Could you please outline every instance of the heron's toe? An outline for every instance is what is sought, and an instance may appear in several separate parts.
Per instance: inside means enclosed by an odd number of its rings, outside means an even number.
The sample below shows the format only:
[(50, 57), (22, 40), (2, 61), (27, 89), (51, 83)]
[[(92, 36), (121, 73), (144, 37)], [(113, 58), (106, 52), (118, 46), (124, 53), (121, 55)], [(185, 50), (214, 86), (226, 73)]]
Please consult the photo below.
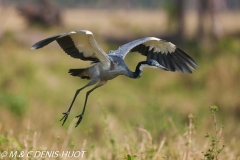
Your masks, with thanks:
[(69, 111), (67, 112), (61, 113), (65, 115), (60, 119), (60, 121), (64, 120), (63, 121), (62, 125), (64, 125), (64, 124), (67, 119), (70, 112)]
[(81, 122), (83, 118), (83, 114), (81, 114), (75, 117), (79, 119), (78, 120), (75, 127), (77, 127)]

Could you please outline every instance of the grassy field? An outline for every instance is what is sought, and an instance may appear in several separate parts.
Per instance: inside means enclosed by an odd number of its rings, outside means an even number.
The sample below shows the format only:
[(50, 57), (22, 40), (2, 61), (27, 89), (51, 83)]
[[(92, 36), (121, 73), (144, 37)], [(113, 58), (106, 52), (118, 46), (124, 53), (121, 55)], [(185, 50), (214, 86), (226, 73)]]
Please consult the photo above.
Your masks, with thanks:
[[(0, 160), (2, 152), (20, 151), (71, 151), (86, 151), (83, 158), (74, 158), (58, 157), (58, 159), (66, 159), (113, 160), (123, 159), (129, 155), (128, 159), (133, 159), (135, 154), (139, 160), (157, 160), (222, 159), (235, 160), (240, 159), (239, 121), (240, 109), (240, 67), (239, 63), (240, 55), (240, 36), (225, 36), (217, 41), (209, 41), (200, 45), (191, 38), (196, 24), (188, 20), (190, 34), (189, 39), (180, 47), (197, 60), (200, 66), (192, 75), (187, 74), (173, 73), (150, 69), (145, 69), (142, 78), (135, 80), (120, 76), (109, 82), (103, 87), (95, 91), (90, 95), (85, 116), (79, 127), (75, 128), (76, 119), (74, 117), (80, 113), (82, 108), (87, 89), (81, 92), (65, 125), (61, 126), (60, 119), (69, 106), (76, 90), (86, 84), (87, 80), (82, 80), (68, 75), (68, 69), (86, 67), (90, 63), (72, 59), (54, 44), (40, 50), (34, 51), (30, 50), (31, 45), (37, 41), (60, 32), (77, 29), (90, 29), (95, 35), (97, 40), (105, 51), (116, 49), (114, 45), (109, 46), (101, 39), (101, 35), (114, 34), (118, 37), (140, 35), (148, 35), (152, 36), (158, 32), (163, 33), (167, 31), (165, 24), (167, 20), (165, 13), (154, 11), (118, 11), (66, 10), (64, 14), (64, 26), (50, 29), (28, 28), (23, 19), (12, 9), (5, 11), (2, 8), (1, 12), (11, 16), (7, 18), (1, 14), (0, 19), (5, 22), (1, 27), (0, 42), (0, 147)], [(228, 13), (219, 18), (221, 22), (228, 22), (229, 26), (225, 23), (222, 27), (226, 33), (233, 33), (240, 28), (238, 22), (230, 19), (237, 15)], [(126, 58), (127, 63), (133, 71), (138, 61), (145, 58), (133, 53)], [(142, 23), (140, 18), (133, 17), (146, 17), (146, 23)], [(163, 21), (156, 21), (159, 14)], [(129, 19), (123, 19), (127, 14)], [(28, 159), (27, 157), (21, 158), (14, 159)], [(228, 17), (226, 21), (222, 17)]]

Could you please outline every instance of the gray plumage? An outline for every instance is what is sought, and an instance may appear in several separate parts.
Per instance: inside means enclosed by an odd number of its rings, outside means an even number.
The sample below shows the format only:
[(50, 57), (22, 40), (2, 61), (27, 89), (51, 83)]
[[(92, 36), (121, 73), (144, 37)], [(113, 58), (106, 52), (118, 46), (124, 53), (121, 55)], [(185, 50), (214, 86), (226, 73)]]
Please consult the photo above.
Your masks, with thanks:
[[(80, 91), (87, 87), (92, 85), (97, 84), (97, 85), (87, 92), (82, 113), (77, 116), (78, 120), (76, 126), (77, 127), (82, 120), (85, 110), (89, 94), (94, 90), (105, 84), (109, 80), (113, 79), (119, 75), (123, 75), (127, 76), (131, 78), (140, 78), (142, 74), (143, 67), (148, 67), (157, 68), (168, 71), (178, 71), (182, 73), (186, 72), (191, 73), (193, 72), (190, 70), (195, 70), (198, 65), (192, 58), (179, 48), (173, 44), (164, 40), (154, 37), (148, 37), (135, 40), (124, 45), (119, 47), (118, 49), (107, 54), (103, 51), (97, 43), (91, 31), (84, 30), (80, 30), (78, 31), (74, 31), (62, 33), (40, 41), (33, 45), (31, 49), (38, 49), (43, 47), (56, 40), (62, 49), (69, 55), (74, 58), (77, 58), (86, 61), (91, 61), (93, 65), (90, 66), (90, 67), (78, 69), (70, 69), (69, 72), (72, 76), (77, 76), (83, 79), (88, 79), (90, 80), (88, 84), (77, 90), (68, 111), (63, 113), (64, 115), (60, 121), (64, 120), (63, 121), (62, 126), (67, 119), (72, 107), (75, 100)], [(138, 63), (134, 73), (126, 66), (124, 59), (129, 52), (138, 52), (144, 56), (146, 56), (146, 61), (142, 61)]]

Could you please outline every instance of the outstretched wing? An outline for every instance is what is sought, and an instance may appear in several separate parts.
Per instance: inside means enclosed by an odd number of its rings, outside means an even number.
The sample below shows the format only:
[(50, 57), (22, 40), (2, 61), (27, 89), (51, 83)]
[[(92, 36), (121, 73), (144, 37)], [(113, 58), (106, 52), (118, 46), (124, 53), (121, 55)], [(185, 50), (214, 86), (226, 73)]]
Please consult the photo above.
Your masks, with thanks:
[(77, 58), (82, 60), (91, 61), (99, 61), (104, 63), (108, 63), (110, 62), (107, 54), (100, 48), (93, 35), (92, 32), (85, 30), (78, 30), (80, 31), (76, 31), (66, 32), (61, 34), (55, 35), (46, 39), (40, 41), (33, 45), (31, 49), (38, 49), (43, 47), (56, 40), (57, 42), (64, 51), (69, 55), (74, 58)]
[(183, 51), (175, 45), (170, 42), (157, 38), (153, 37), (145, 37), (147, 38), (142, 38), (128, 43), (122, 46), (117, 50), (110, 53), (110, 55), (115, 55), (119, 56), (123, 58), (130, 52), (138, 52), (145, 56), (147, 56), (147, 60), (149, 59), (153, 59), (159, 62), (160, 65), (162, 65), (167, 68), (171, 71), (176, 71), (176, 70), (182, 73), (185, 71), (185, 72), (192, 73), (191, 69), (196, 70), (195, 66), (198, 66), (197, 62)]

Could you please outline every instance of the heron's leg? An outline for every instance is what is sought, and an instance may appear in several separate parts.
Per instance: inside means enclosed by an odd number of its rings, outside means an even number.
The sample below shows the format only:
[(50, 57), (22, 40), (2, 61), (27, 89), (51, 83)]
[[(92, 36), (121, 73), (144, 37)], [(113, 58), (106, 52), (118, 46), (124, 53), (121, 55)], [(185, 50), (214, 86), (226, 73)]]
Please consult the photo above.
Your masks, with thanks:
[(86, 93), (86, 96), (84, 106), (81, 114), (75, 117), (78, 118), (79, 118), (77, 122), (75, 127), (77, 127), (80, 123), (82, 120), (85, 110), (88, 98), (88, 97), (91, 92), (105, 84), (107, 81), (100, 81), (97, 85)]
[(63, 113), (64, 115), (60, 121), (62, 121), (63, 120), (62, 126), (63, 124), (64, 126), (64, 124), (67, 119), (72, 107), (74, 103), (76, 98), (80, 92), (80, 91), (89, 86), (96, 84), (99, 80), (100, 79), (92, 79), (88, 84), (81, 88), (77, 90), (72, 101), (70, 106), (68, 110), (68, 111)]

